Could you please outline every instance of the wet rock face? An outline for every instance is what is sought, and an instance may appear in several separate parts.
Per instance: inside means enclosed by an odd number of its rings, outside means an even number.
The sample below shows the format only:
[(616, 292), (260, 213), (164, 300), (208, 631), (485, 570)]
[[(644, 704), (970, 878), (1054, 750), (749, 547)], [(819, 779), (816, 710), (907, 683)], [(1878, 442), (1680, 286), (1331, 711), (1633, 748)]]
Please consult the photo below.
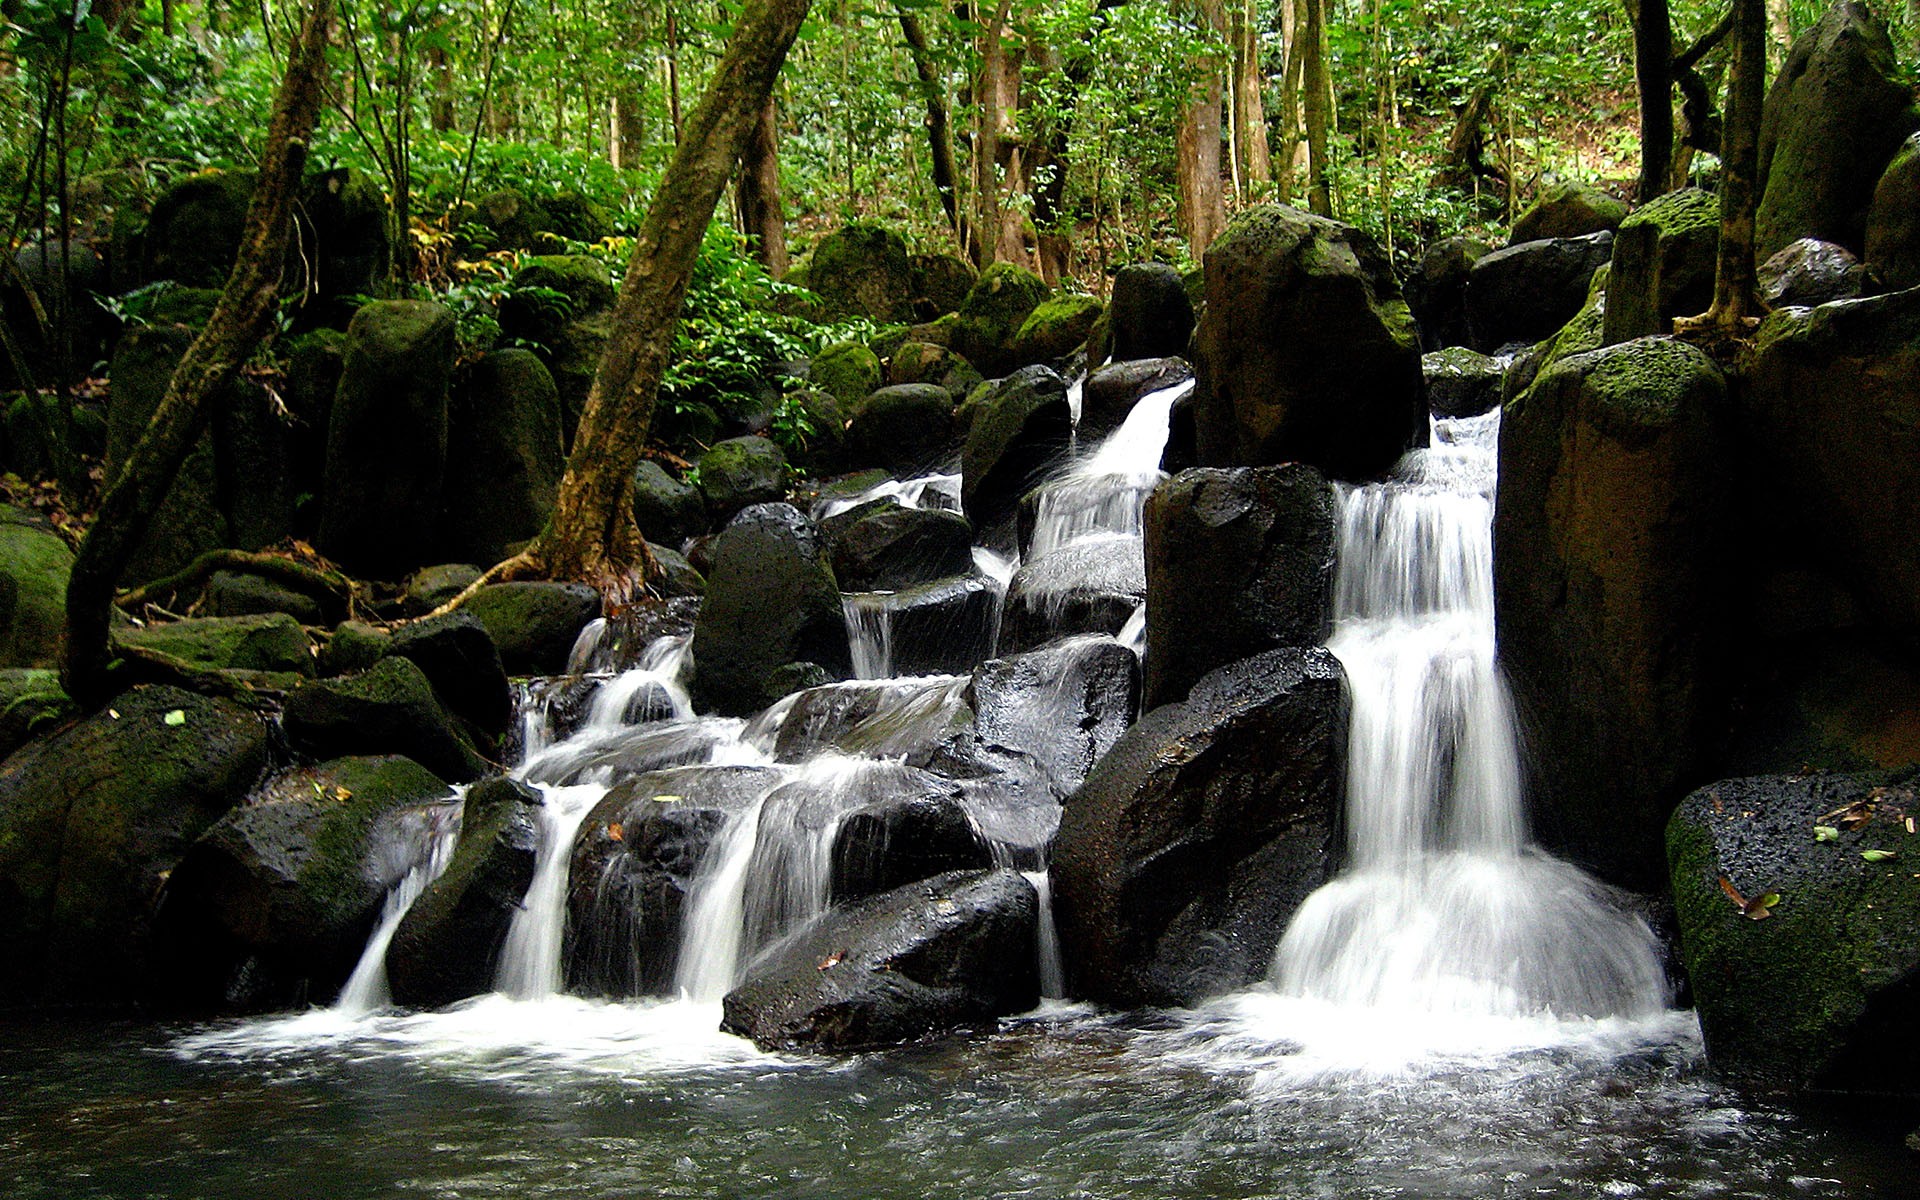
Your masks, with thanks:
[(1342, 670), (1329, 651), (1316, 648), (1277, 650), (1219, 669), (1197, 683), (1185, 702), (1154, 709), (1126, 733), (1066, 802), (1053, 856), (1056, 910), (1071, 995), (1118, 1005), (1186, 1004), (1263, 978), (1288, 920), (1308, 894), (1330, 876), (1345, 753), (1346, 711)]
[(306, 683), (287, 696), (282, 722), (289, 741), (296, 749), (319, 758), (359, 755), (400, 754), (413, 759), (450, 782), (471, 781), (487, 773), (489, 765), (460, 730), (454, 718), (439, 702), (429, 681), (417, 665), (404, 657), (385, 657), (360, 674)]
[(1674, 799), (1701, 778), (1722, 698), (1731, 598), (1727, 565), (1730, 493), (1725, 433), (1729, 420), (1725, 381), (1700, 351), (1668, 338), (1647, 338), (1565, 358), (1547, 369), (1503, 420), (1494, 524), (1495, 590), (1501, 661), (1528, 726), (1540, 784), (1533, 817), (1542, 843), (1616, 885), (1652, 892), (1660, 883), (1659, 835)]
[(1914, 836), (1907, 832), (1907, 818), (1920, 812), (1914, 771), (1895, 774), (1765, 776), (1722, 781), (1693, 792), (1675, 811), (1667, 831), (1667, 846), (1683, 954), (1713, 1069), (1748, 1085), (1770, 1091), (1843, 1090), (1912, 1096), (1920, 1093), (1920, 1048), (1910, 1034), (1920, 1016), (1920, 881), (1913, 874)]
[(1844, 247), (1809, 237), (1791, 243), (1761, 264), (1757, 271), (1757, 283), (1762, 297), (1770, 307), (1815, 306), (1860, 296), (1866, 280), (1866, 268), (1855, 255)]
[(1192, 367), (1181, 357), (1155, 357), (1116, 362), (1091, 370), (1084, 383), (1080, 419), (1075, 431), (1082, 444), (1090, 445), (1117, 430), (1138, 401), (1150, 392), (1176, 385), (1192, 378)]
[(1273, 648), (1322, 644), (1331, 631), (1336, 514), (1333, 491), (1320, 471), (1293, 463), (1277, 467), (1188, 470), (1162, 484), (1147, 500), (1145, 546), (1147, 591), (1146, 703), (1149, 708), (1183, 698), (1195, 681), (1216, 668)]
[(1467, 344), (1471, 337), (1467, 322), (1465, 293), (1472, 264), (1489, 252), (1489, 247), (1471, 239), (1457, 237), (1445, 239), (1430, 246), (1424, 251), (1417, 267), (1404, 286), (1406, 299), (1419, 327), (1422, 349), (1429, 352)]
[(1109, 317), (1112, 359), (1117, 363), (1186, 355), (1195, 320), (1194, 309), (1178, 270), (1164, 263), (1135, 263), (1121, 268), (1114, 278)]
[(1458, 345), (1423, 355), (1422, 364), (1431, 411), (1437, 416), (1451, 418), (1480, 416), (1500, 403), (1506, 373), (1499, 360)]
[(980, 665), (973, 673), (970, 691), (977, 737), (988, 746), (1025, 755), (1041, 766), (1062, 795), (1078, 788), (1093, 765), (1113, 746), (1135, 718), (1140, 703), (1140, 664), (1132, 651), (1106, 638), (1071, 639), (1032, 652), (993, 659)]
[(1578, 312), (1586, 300), (1594, 272), (1611, 260), (1615, 236), (1611, 231), (1582, 236), (1518, 243), (1486, 255), (1473, 263), (1466, 290), (1466, 306), (1473, 348), (1487, 354), (1515, 342), (1533, 343), (1552, 336)]
[(819, 528), (831, 547), (835, 576), (842, 591), (896, 590), (971, 572), (971, 526), (964, 516), (946, 510), (909, 508), (887, 499), (871, 501), (822, 520)]
[(1199, 466), (1267, 465), (1294, 460), (1309, 463), (1335, 478), (1361, 481), (1385, 474), (1406, 449), (1425, 442), (1427, 422), (1417, 329), (1386, 259), (1366, 234), (1343, 224), (1283, 207), (1261, 206), (1240, 213), (1205, 256), (1205, 308), (1194, 337), (1194, 427)]
[(914, 883), (832, 912), (769, 950), (749, 969), (746, 980), (725, 998), (722, 1029), (750, 1038), (764, 1049), (843, 1051), (898, 1043), (991, 1021), (1030, 1008), (1039, 998), (1034, 946), (1037, 898), (1031, 885), (1014, 871), (986, 872), (957, 872)]
[(972, 424), (962, 455), (962, 496), (965, 513), (978, 528), (987, 528), (1014, 515), (1021, 499), (1067, 448), (1073, 431), (1071, 411), (1067, 403), (1065, 382), (1048, 367), (1032, 365), (993, 384)]
[(1146, 581), (1138, 543), (1130, 537), (1114, 535), (1079, 538), (1022, 566), (1010, 582), (1003, 608), (999, 645), (1008, 652), (1033, 650), (1056, 638), (1076, 634), (1118, 634), (1146, 596)]

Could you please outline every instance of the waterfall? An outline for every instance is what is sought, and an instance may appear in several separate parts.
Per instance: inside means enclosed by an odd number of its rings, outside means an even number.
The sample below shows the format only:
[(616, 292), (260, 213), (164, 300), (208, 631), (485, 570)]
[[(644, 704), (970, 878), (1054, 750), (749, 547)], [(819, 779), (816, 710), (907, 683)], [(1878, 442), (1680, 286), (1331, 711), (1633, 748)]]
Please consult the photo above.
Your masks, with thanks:
[(386, 966), (386, 952), (404, 916), (427, 887), (447, 869), (457, 843), (461, 811), (457, 803), (424, 811), (420, 816), (411, 855), (412, 865), (388, 891), (381, 914), (353, 971), (333, 1006), (342, 1015), (361, 1016), (386, 1007), (392, 1002)]
[(1333, 650), (1347, 671), (1352, 704), (1347, 787), (1348, 857), (1343, 874), (1308, 897), (1280, 942), (1271, 976), (1281, 994), (1364, 1008), (1473, 1016), (1549, 1014), (1560, 1018), (1649, 1015), (1665, 1005), (1665, 986), (1654, 939), (1643, 921), (1619, 911), (1598, 882), (1527, 844), (1520, 759), (1512, 707), (1495, 664), (1491, 531), (1499, 410), (1483, 417), (1436, 421), (1432, 448), (1409, 453), (1389, 482), (1342, 490)]
[(543, 787), (544, 803), (538, 811), (539, 841), (533, 876), (521, 905), (509, 925), (495, 976), (495, 990), (517, 999), (538, 999), (559, 993), (562, 982), (561, 951), (565, 925), (568, 870), (575, 835), (582, 821), (607, 790), (598, 784)]

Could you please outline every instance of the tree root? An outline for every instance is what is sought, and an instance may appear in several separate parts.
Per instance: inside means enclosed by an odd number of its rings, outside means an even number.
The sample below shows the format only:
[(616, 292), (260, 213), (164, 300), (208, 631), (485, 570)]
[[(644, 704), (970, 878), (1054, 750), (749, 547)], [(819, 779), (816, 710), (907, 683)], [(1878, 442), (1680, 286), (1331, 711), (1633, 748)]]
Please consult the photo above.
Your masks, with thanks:
[(116, 606), (129, 610), (151, 601), (203, 584), (217, 570), (236, 570), (263, 576), (304, 589), (317, 589), (340, 600), (350, 616), (353, 611), (353, 585), (350, 579), (335, 572), (316, 568), (276, 554), (228, 549), (215, 549), (202, 554), (179, 571), (119, 594), (115, 599)]

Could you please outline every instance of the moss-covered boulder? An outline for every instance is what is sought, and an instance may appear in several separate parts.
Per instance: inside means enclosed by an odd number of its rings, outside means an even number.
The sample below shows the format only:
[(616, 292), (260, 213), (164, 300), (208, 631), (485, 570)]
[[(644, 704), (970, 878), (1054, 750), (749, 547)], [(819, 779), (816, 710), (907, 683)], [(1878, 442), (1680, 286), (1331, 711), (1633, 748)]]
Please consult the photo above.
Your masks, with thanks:
[(449, 782), (465, 782), (481, 777), (490, 769), (436, 696), (427, 676), (409, 659), (389, 655), (360, 674), (320, 680), (299, 687), (287, 696), (282, 724), (291, 745), (314, 758), (399, 754), (412, 759)]
[(235, 705), (170, 687), (140, 687), (116, 697), (111, 706), (17, 752), (0, 765), (0, 911), (0, 949), (11, 968), (0, 975), (0, 1004), (64, 1003), (109, 1006), (129, 1004), (145, 994), (153, 967), (151, 918), (155, 897), (192, 842), (245, 796), (268, 764), (268, 730), (258, 717)]
[(887, 383), (894, 386), (918, 383), (936, 383), (949, 392), (953, 404), (957, 404), (982, 382), (983, 378), (977, 369), (949, 347), (909, 340), (896, 348), (887, 365)]
[(1012, 343), (1027, 318), (1048, 296), (1047, 286), (1037, 275), (1017, 264), (1001, 262), (989, 266), (970, 289), (951, 326), (950, 346), (989, 377), (999, 375), (1019, 365), (1012, 352)]
[(946, 388), (936, 383), (915, 383), (884, 387), (873, 392), (855, 408), (847, 430), (845, 452), (849, 466), (881, 466), (903, 478), (938, 465), (951, 451), (954, 398)]
[(1627, 204), (1589, 184), (1579, 181), (1564, 181), (1545, 188), (1513, 224), (1509, 241), (1514, 244), (1544, 239), (1577, 237), (1619, 228), (1630, 211)]
[(155, 201), (147, 220), (143, 243), (145, 255), (144, 275), (147, 280), (170, 280), (189, 287), (222, 288), (236, 258), (256, 179), (253, 172), (210, 170), (183, 178), (166, 189)]
[(1730, 420), (1726, 384), (1712, 361), (1694, 347), (1666, 338), (1647, 338), (1569, 357), (1546, 369), (1503, 418), (1495, 525), (1495, 587), (1502, 666), (1530, 723), (1530, 743), (1541, 779), (1533, 814), (1541, 841), (1615, 884), (1652, 892), (1663, 878), (1660, 836), (1677, 797), (1700, 780), (1724, 696), (1731, 595), (1728, 537), (1731, 501), (1726, 442)]
[(1524, 394), (1531, 384), (1551, 366), (1573, 355), (1599, 349), (1603, 345), (1606, 302), (1606, 284), (1610, 268), (1602, 267), (1593, 276), (1586, 299), (1579, 310), (1554, 334), (1513, 359), (1502, 382), (1502, 404)]
[(1903, 142), (1920, 124), (1910, 88), (1900, 81), (1895, 53), (1883, 22), (1858, 0), (1838, 0), (1814, 27), (1800, 35), (1768, 90), (1762, 114), (1758, 169), (1762, 189), (1755, 216), (1756, 255), (1763, 260), (1799, 238), (1814, 237), (1859, 251), (1863, 248), (1866, 218), (1877, 183)]
[(444, 485), (448, 438), (448, 390), (455, 354), (455, 318), (445, 306), (426, 301), (375, 301), (356, 313), (349, 327), (343, 371), (329, 423), (326, 480), (317, 545), (328, 556), (353, 573), (396, 580), (431, 558)]
[(499, 650), (501, 663), (511, 675), (559, 675), (566, 670), (570, 652), (582, 629), (602, 613), (601, 597), (595, 589), (584, 584), (549, 582), (513, 582), (485, 585), (467, 603), (464, 610), (480, 621)]
[(548, 236), (556, 232), (556, 222), (545, 202), (512, 188), (504, 188), (488, 194), (475, 201), (461, 230), (470, 248), (482, 253), (504, 250), (552, 251), (560, 247)]
[(61, 687), (57, 673), (52, 669), (0, 667), (0, 761), (33, 738), (41, 736), (77, 714), (77, 708)]
[(0, 504), (0, 667), (57, 667), (64, 647), (66, 586), (75, 557), (67, 545), (49, 526), (27, 511)]
[(204, 611), (214, 617), (240, 617), (279, 613), (286, 615), (302, 626), (320, 626), (338, 619), (344, 606), (338, 597), (318, 589), (311, 591), (253, 572), (224, 570), (212, 573), (203, 590)]
[(914, 307), (916, 319), (925, 321), (958, 311), (977, 278), (977, 272), (968, 261), (950, 254), (918, 254), (910, 256), (910, 267), (914, 284)]
[(1022, 364), (1055, 362), (1064, 358), (1086, 343), (1091, 330), (1104, 311), (1103, 305), (1091, 296), (1068, 294), (1049, 298), (1037, 306), (1022, 323), (1010, 347), (1013, 361)]
[(394, 1000), (414, 1007), (438, 1007), (492, 990), (501, 949), (514, 914), (519, 912), (532, 878), (539, 841), (537, 810), (543, 803), (538, 793), (515, 781), (496, 777), (474, 787), (466, 794), (459, 842), (446, 870), (426, 888), (398, 926), (386, 960)]
[(401, 826), (404, 814), (424, 825), (423, 807), (452, 800), (452, 789), (426, 769), (403, 757), (343, 758), (280, 772), (198, 838), (172, 872), (155, 916), (156, 941), (167, 951), (154, 988), (169, 1003), (199, 1010), (260, 1011), (329, 1002), (351, 974), (390, 890), (414, 863)]
[(295, 523), (303, 536), (310, 536), (318, 522), (320, 498), (324, 490), (327, 438), (333, 403), (344, 367), (347, 340), (343, 331), (327, 328), (300, 335), (286, 343), (286, 370), (281, 394), (287, 416), (289, 487), (295, 499)]
[(391, 641), (391, 635), (388, 631), (364, 622), (350, 620), (341, 622), (328, 636), (319, 656), (318, 665), (321, 674), (328, 677), (355, 674), (369, 669), (383, 657)]
[(1674, 812), (1665, 838), (1682, 953), (1713, 1069), (1748, 1086), (1771, 1091), (1839, 1090), (1920, 1096), (1920, 1047), (1911, 1035), (1920, 1018), (1920, 882), (1912, 861), (1920, 846), (1907, 825), (1920, 803), (1912, 770), (1896, 774), (1762, 776), (1722, 781), (1694, 791)]
[(1670, 192), (1637, 209), (1619, 225), (1613, 245), (1603, 334), (1606, 345), (1671, 331), (1673, 318), (1705, 312), (1712, 299), (1720, 220), (1719, 199), (1709, 192), (1693, 187)]
[(655, 461), (649, 459), (641, 461), (635, 471), (632, 506), (637, 525), (648, 542), (675, 548), (707, 531), (708, 525), (704, 498), (698, 488), (674, 477)]
[(1576, 238), (1550, 239), (1514, 244), (1479, 258), (1471, 266), (1465, 295), (1471, 347), (1488, 354), (1517, 342), (1533, 343), (1551, 336), (1578, 312), (1589, 295), (1595, 272), (1610, 262), (1615, 235), (1609, 231)]
[(855, 222), (827, 236), (815, 247), (806, 268), (805, 285), (820, 297), (822, 318), (829, 321), (864, 316), (882, 323), (914, 320), (915, 281), (905, 243), (898, 233), (874, 222)]
[(570, 445), (602, 353), (612, 330), (611, 313), (616, 297), (611, 275), (604, 263), (589, 255), (539, 255), (524, 260), (501, 303), (499, 317), (503, 336), (532, 344), (551, 374), (560, 400), (564, 439)]
[(1072, 416), (1063, 379), (1046, 366), (1030, 366), (986, 387), (975, 416), (971, 419), (962, 454), (962, 499), (964, 512), (977, 528), (986, 529), (1015, 515), (1022, 498), (1066, 450), (1072, 436)]
[(780, 501), (786, 496), (786, 455), (778, 444), (764, 437), (747, 436), (722, 441), (709, 448), (698, 460), (699, 487), (709, 511), (717, 522), (724, 522), (746, 507)]
[(1466, 289), (1473, 264), (1490, 252), (1490, 247), (1474, 239), (1453, 236), (1427, 246), (1404, 286), (1404, 294), (1419, 327), (1423, 349), (1429, 352), (1469, 344), (1471, 337), (1466, 308)]
[(1756, 498), (1785, 535), (1772, 544), (1794, 546), (1852, 590), (1878, 626), (1908, 639), (1920, 632), (1920, 542), (1912, 535), (1920, 519), (1920, 358), (1920, 292), (1910, 291), (1808, 309), (1783, 309), (1768, 317), (1742, 365), (1741, 413), (1757, 456), (1756, 473), (1766, 481)]
[(0, 359), (0, 388), (23, 388), (14, 357), (16, 352), (34, 387), (51, 387), (78, 382), (105, 353), (107, 340), (119, 325), (94, 299), (95, 294), (111, 294), (107, 266), (91, 243), (83, 240), (33, 237), (11, 252), (13, 268), (0, 279), (0, 317), (9, 322), (10, 352)]
[(830, 546), (836, 581), (844, 591), (892, 591), (968, 573), (972, 570), (971, 526), (961, 514), (934, 508), (908, 508), (884, 498), (865, 503), (823, 519), (818, 527)]
[(827, 392), (849, 407), (854, 406), (882, 384), (882, 372), (879, 358), (864, 343), (849, 341), (827, 347), (814, 356), (809, 364), (808, 380), (811, 385)]
[(396, 628), (387, 644), (386, 655), (407, 658), (424, 673), (444, 707), (471, 724), (482, 736), (482, 742), (505, 734), (512, 712), (511, 688), (497, 647), (485, 624), (470, 611), (460, 610), (418, 619)]
[(581, 243), (596, 243), (614, 235), (616, 231), (612, 217), (600, 204), (585, 194), (575, 191), (563, 191), (545, 199), (542, 203), (547, 215), (551, 233), (560, 238)]
[(351, 297), (373, 294), (378, 283), (386, 277), (391, 249), (388, 206), (380, 184), (374, 178), (348, 166), (312, 173), (303, 181), (297, 215), (304, 240), (300, 263), (307, 275), (301, 319), (311, 325), (331, 325), (351, 319)]
[[(1126, 265), (1115, 274), (1108, 317), (1108, 350), (1114, 362), (1182, 356), (1186, 355), (1196, 316), (1179, 271), (1166, 263), (1146, 262)], [(1106, 356), (1090, 353), (1090, 359), (1102, 359)]]
[(1408, 447), (1424, 444), (1428, 428), (1417, 330), (1386, 258), (1369, 236), (1355, 228), (1290, 208), (1259, 205), (1238, 215), (1205, 254), (1205, 306), (1194, 339), (1197, 386), (1192, 407), (1200, 466), (1267, 465), (1291, 460), (1311, 463), (1336, 480), (1369, 479), (1387, 472)]
[(850, 651), (838, 586), (830, 566), (828, 548), (812, 523), (789, 504), (760, 504), (743, 511), (716, 539), (706, 595), (694, 630), (695, 694), (700, 704), (728, 715), (748, 715), (780, 697), (769, 693), (769, 681), (776, 671), (793, 663), (812, 663), (834, 678), (844, 678), (851, 670)]
[(315, 674), (314, 647), (298, 622), (288, 614), (278, 612), (243, 616), (194, 618), (118, 631), (116, 641), (132, 647), (157, 652), (202, 669), (293, 673), (310, 677)]
[(448, 406), (446, 483), (438, 549), (442, 553), (487, 564), (503, 560), (511, 548), (541, 532), (550, 517), (565, 463), (561, 405), (551, 374), (530, 350), (512, 349), (490, 353), (466, 370), (453, 389)]
[(1466, 417), (1480, 415), (1500, 405), (1505, 371), (1498, 360), (1461, 346), (1455, 346), (1422, 355), (1422, 367), (1431, 412), (1443, 417)]
[(1867, 217), (1864, 239), (1865, 259), (1877, 282), (1887, 290), (1899, 290), (1920, 285), (1920, 134), (1904, 142), (1877, 183)]
[(9, 472), (27, 479), (49, 479), (57, 477), (62, 450), (71, 456), (98, 457), (103, 453), (107, 427), (103, 412), (97, 407), (68, 403), (52, 392), (0, 397), (0, 472)]

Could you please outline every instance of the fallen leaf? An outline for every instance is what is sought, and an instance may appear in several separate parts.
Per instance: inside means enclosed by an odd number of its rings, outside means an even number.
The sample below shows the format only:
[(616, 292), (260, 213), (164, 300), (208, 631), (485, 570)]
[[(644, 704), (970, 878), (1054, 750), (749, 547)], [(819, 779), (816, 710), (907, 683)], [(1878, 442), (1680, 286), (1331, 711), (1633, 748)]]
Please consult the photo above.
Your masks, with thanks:
[(622, 823), (614, 822), (607, 825), (607, 835), (609, 839), (615, 842), (622, 842), (624, 839), (624, 829)]
[(1878, 808), (1878, 798), (1884, 794), (1885, 789), (1876, 789), (1866, 799), (1855, 801), (1832, 810), (1818, 819), (1817, 824), (1836, 826), (1841, 829), (1850, 830), (1860, 828), (1872, 820)]
[(334, 797), (340, 801), (345, 801), (351, 799), (352, 794), (350, 790), (343, 786), (336, 786), (333, 790)]
[(175, 709), (167, 712), (163, 717), (163, 724), (172, 727), (183, 726), (186, 722), (186, 715), (183, 709)]
[(1898, 856), (1894, 851), (1875, 849), (1861, 851), (1861, 856), (1867, 863), (1878, 863), (1894, 859)]
[(1721, 875), (1718, 881), (1721, 888), (1736, 906), (1744, 908), (1747, 903), (1746, 899), (1731, 882), (1727, 876)]
[(1836, 827), (1828, 825), (1815, 825), (1814, 830), (1815, 837), (1817, 842), (1828, 842), (1837, 840), (1839, 836), (1839, 831)]
[(660, 803), (674, 803), (683, 801), (684, 797), (680, 795), (666, 794), (660, 794), (653, 797), (654, 801)]
[(837, 965), (844, 960), (845, 955), (844, 951), (835, 951), (817, 965), (817, 970), (824, 972)]
[(1770, 910), (1781, 902), (1779, 893), (1769, 892), (1751, 899), (1743, 908), (1743, 914), (1750, 919), (1757, 920), (1768, 918), (1771, 914)]

